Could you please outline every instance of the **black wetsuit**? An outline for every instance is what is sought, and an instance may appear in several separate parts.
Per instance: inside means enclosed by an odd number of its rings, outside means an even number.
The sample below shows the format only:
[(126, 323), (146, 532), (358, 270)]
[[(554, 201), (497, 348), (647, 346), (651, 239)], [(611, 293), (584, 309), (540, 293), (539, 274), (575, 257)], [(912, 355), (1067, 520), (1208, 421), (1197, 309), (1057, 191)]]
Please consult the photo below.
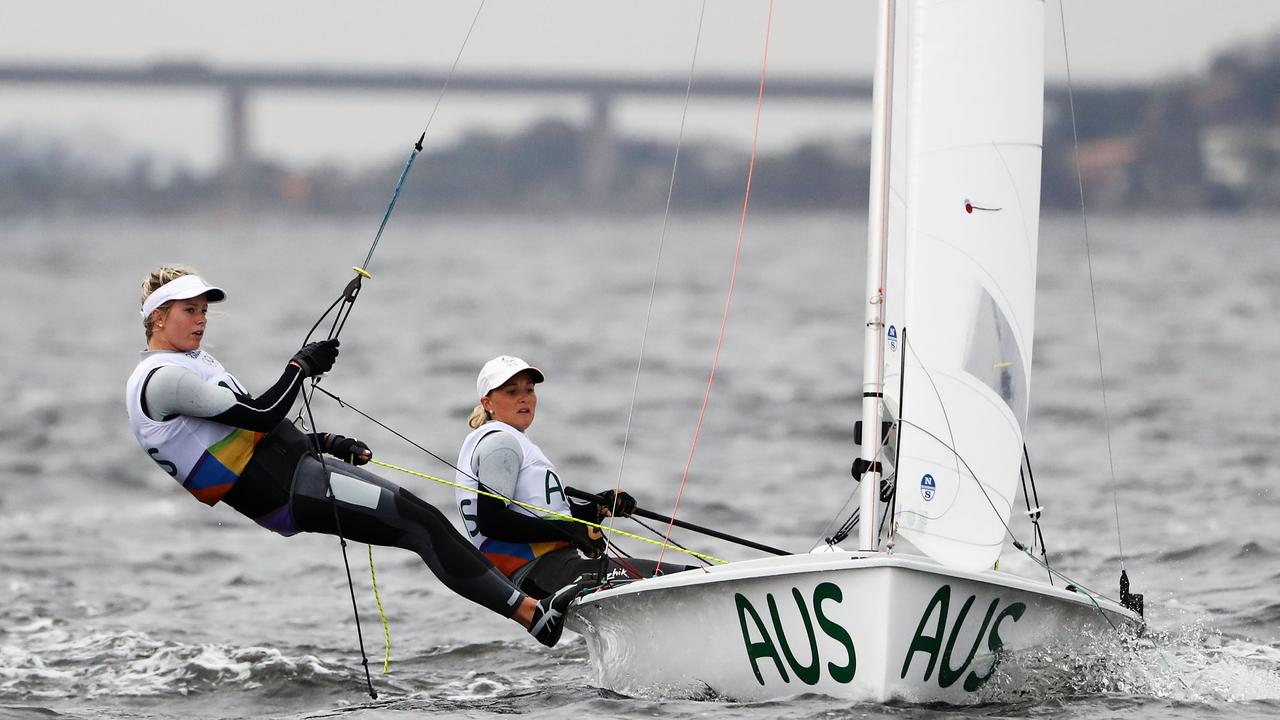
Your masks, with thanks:
[[(253, 455), (222, 501), (260, 524), (287, 535), (300, 531), (342, 535), (358, 542), (409, 549), (419, 555), (432, 572), (452, 591), (509, 618), (526, 597), (490, 561), (465, 539), (439, 510), (391, 482), (336, 458), (323, 458), (318, 451), (325, 436), (304, 434), (285, 418), (302, 385), (302, 372), (291, 363), (276, 384), (256, 399), (239, 388), (201, 386), (173, 373), (161, 379), (163, 401), (188, 408), (185, 414), (265, 434), (254, 449)], [(148, 404), (145, 384), (142, 393), (143, 412), (158, 420)], [(184, 386), (200, 398), (177, 398)], [(210, 407), (213, 400), (214, 410), (190, 410), (191, 406)], [(157, 375), (155, 370), (145, 379), (148, 384)], [(226, 391), (233, 393), (235, 398), (217, 395)]]

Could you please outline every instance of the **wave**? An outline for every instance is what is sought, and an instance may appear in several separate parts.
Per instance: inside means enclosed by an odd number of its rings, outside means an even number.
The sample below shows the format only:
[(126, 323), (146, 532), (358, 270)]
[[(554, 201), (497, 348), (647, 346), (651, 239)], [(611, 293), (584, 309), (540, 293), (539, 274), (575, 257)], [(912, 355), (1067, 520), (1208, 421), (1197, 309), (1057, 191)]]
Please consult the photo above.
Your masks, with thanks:
[(0, 645), (0, 699), (89, 699), (107, 696), (187, 696), (231, 688), (281, 690), (285, 688), (349, 687), (352, 676), (351, 669), (312, 655), (291, 656), (266, 646), (239, 647), (218, 643), (192, 644), (157, 640), (142, 631), (97, 631), (78, 637), (47, 624), (37, 624), (15, 630), (36, 641), (25, 645)]
[(1139, 635), (1121, 634), (1094, 639), (1085, 649), (1046, 648), (1011, 654), (989, 686), (987, 701), (1002, 703), (1070, 701), (1084, 697), (1103, 698), (1108, 702), (1129, 701), (1144, 703), (1153, 700), (1218, 707), (1223, 703), (1261, 703), (1268, 706), (1280, 706), (1280, 649), (1230, 637), (1202, 623), (1193, 623), (1170, 630), (1147, 630)]

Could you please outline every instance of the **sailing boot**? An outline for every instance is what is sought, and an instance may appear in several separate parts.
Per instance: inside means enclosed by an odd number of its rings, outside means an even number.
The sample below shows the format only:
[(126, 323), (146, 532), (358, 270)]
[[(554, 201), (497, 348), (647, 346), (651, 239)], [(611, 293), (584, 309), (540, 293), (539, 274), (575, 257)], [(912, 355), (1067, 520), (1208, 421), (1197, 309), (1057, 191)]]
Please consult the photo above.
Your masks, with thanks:
[(532, 635), (541, 643), (549, 648), (556, 645), (563, 631), (565, 615), (570, 604), (578, 595), (581, 589), (580, 579), (561, 588), (551, 595), (538, 601), (534, 613), (533, 621), (528, 631)]

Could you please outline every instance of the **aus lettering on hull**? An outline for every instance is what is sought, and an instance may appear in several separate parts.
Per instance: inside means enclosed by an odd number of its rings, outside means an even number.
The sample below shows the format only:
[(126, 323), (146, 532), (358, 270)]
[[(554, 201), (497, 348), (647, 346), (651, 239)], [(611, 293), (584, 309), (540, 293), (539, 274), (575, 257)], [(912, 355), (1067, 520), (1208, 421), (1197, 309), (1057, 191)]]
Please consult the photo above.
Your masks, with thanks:
[[(852, 636), (844, 626), (832, 620), (823, 603), (838, 605), (844, 600), (840, 587), (833, 583), (824, 582), (816, 585), (808, 602), (799, 588), (791, 588), (791, 601), (804, 627), (806, 648), (798, 658), (785, 629), (778, 602), (773, 593), (765, 593), (765, 603), (771, 623), (767, 625), (751, 601), (741, 593), (735, 593), (735, 602), (747, 658), (756, 679), (763, 687), (766, 683), (761, 667), (762, 662), (771, 660), (778, 677), (785, 683), (792, 683), (791, 674), (806, 685), (818, 685), (825, 669), (827, 677), (836, 683), (847, 684), (856, 676), (857, 654)], [(823, 633), (843, 648), (844, 656), (828, 660), (824, 666), (814, 628), (815, 621)]]
[[(788, 593), (765, 592), (762, 602), (737, 591), (733, 596), (744, 649), (743, 659), (761, 687), (773, 684), (812, 686), (828, 683), (846, 685), (854, 681), (859, 669), (858, 632), (836, 618), (851, 616), (844, 592), (835, 582), (821, 582), (809, 592), (793, 586)], [(879, 676), (897, 667), (892, 648), (906, 648), (900, 662), (899, 679), (949, 690), (958, 683), (965, 692), (977, 691), (993, 676), (1001, 661), (1004, 644), (1000, 631), (1021, 619), (1026, 611), (1025, 602), (1003, 602), (999, 596), (980, 603), (977, 595), (968, 595), (953, 615), (953, 586), (941, 585), (929, 599), (907, 643), (890, 641), (886, 648), (864, 647), (863, 669)], [(904, 640), (910, 624), (889, 631)], [(987, 656), (991, 658), (984, 668), (977, 667)]]
[[(920, 679), (925, 683), (930, 682), (936, 668), (936, 682), (940, 688), (950, 688), (964, 675), (963, 690), (970, 692), (976, 691), (990, 679), (1000, 662), (1004, 644), (1000, 634), (1001, 624), (1007, 620), (1017, 623), (1027, 609), (1023, 602), (1009, 602), (1001, 609), (1000, 597), (993, 598), (987, 607), (970, 647), (959, 665), (953, 667), (953, 658), (958, 657), (957, 644), (970, 612), (977, 599), (977, 595), (969, 595), (953, 620), (950, 615), (951, 585), (943, 585), (933, 595), (920, 619), (902, 664), (900, 678), (905, 680), (912, 671), (913, 662), (918, 654), (925, 656), (923, 674)], [(972, 670), (965, 676), (983, 644), (983, 640), (992, 657), (990, 665), (982, 675)]]

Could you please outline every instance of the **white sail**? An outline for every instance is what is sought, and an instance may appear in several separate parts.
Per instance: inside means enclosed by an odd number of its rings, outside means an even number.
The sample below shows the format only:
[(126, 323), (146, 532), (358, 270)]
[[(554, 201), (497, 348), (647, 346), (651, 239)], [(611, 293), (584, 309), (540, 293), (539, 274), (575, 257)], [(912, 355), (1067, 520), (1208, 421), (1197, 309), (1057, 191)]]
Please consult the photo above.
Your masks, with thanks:
[(894, 153), (892, 195), (903, 203), (902, 223), (891, 222), (886, 284), (904, 283), (887, 294), (885, 373), (887, 404), (896, 413), (902, 401), (894, 526), (917, 547), (946, 566), (972, 570), (990, 567), (999, 556), (1019, 477), (1032, 355), (1042, 132), (1043, 74), (1043, 0), (908, 0), (899, 3), (896, 57)]

